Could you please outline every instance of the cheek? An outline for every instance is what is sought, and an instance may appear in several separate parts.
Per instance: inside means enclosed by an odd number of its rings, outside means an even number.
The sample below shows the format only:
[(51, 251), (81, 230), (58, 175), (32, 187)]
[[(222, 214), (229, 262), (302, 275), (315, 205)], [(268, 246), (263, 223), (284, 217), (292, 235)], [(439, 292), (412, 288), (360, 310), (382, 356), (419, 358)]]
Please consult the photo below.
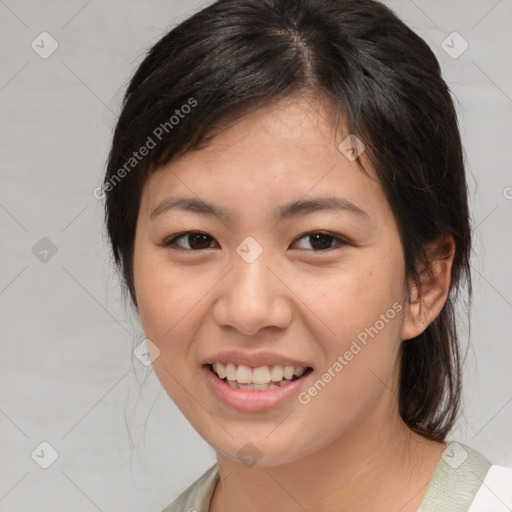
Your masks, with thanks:
[(158, 355), (152, 362), (153, 370), (169, 396), (186, 417), (194, 417), (202, 411), (195, 410), (195, 401), (189, 397), (200, 396), (196, 388), (198, 364), (191, 349), (197, 332), (201, 324), (200, 313), (201, 299), (213, 285), (196, 275), (187, 277), (186, 273), (172, 268), (168, 265), (161, 266), (148, 258), (141, 257), (139, 269), (134, 275), (139, 309), (140, 322), (147, 338), (158, 347)]
[(371, 273), (340, 273), (338, 278), (329, 280), (322, 289), (310, 290), (308, 298), (311, 304), (316, 304), (315, 311), (323, 321), (315, 334), (316, 339), (324, 354), (322, 367), (317, 369), (316, 379), (301, 398), (306, 410), (315, 411), (316, 416), (333, 424), (333, 436), (342, 424), (344, 429), (356, 424), (375, 409), (381, 397), (393, 387), (392, 380), (398, 367), (398, 356), (401, 340), (400, 336), (403, 320), (403, 305), (400, 300), (401, 289), (392, 273), (382, 271)]
[(397, 367), (404, 310), (402, 302), (403, 284), (400, 258), (393, 264), (389, 261), (360, 258), (356, 264), (338, 270), (325, 280), (315, 279), (316, 286), (311, 282), (305, 282), (301, 292), (306, 299), (304, 300), (321, 319), (315, 337), (324, 352), (324, 365), (317, 370), (319, 379), (315, 388), (310, 390), (303, 401), (314, 400), (319, 411), (330, 411), (333, 403), (343, 405), (356, 416), (372, 408)]
[(144, 247), (140, 247), (134, 254), (134, 281), (141, 322), (147, 336), (151, 335), (156, 339), (163, 342), (181, 328), (181, 324), (187, 315), (192, 314), (195, 305), (207, 292), (210, 287), (206, 279), (197, 272), (193, 272), (192, 267), (179, 267), (170, 263), (165, 256), (165, 252)]
[(156, 253), (142, 249), (135, 253), (134, 262), (134, 281), (140, 321), (146, 337), (154, 343), (160, 351), (158, 358), (153, 362), (154, 368), (165, 367), (173, 374), (179, 370), (179, 365), (176, 361), (182, 360), (186, 353), (186, 340), (190, 338), (185, 320), (192, 314), (200, 292), (197, 287), (199, 283), (190, 281), (177, 270), (161, 261), (161, 257)]
[[(324, 347), (329, 351), (343, 352), (360, 333), (365, 333), (367, 329), (377, 325), (378, 330), (382, 332), (382, 338), (390, 338), (394, 341), (400, 328), (400, 311), (403, 305), (393, 307), (394, 304), (401, 304), (403, 293), (403, 284), (400, 260), (394, 264), (381, 260), (361, 257), (355, 262), (333, 269), (328, 273), (306, 276), (301, 279), (302, 283), (298, 294), (304, 302), (321, 322), (316, 322), (320, 326), (317, 333), (323, 340)], [(386, 329), (382, 328), (385, 323)]]

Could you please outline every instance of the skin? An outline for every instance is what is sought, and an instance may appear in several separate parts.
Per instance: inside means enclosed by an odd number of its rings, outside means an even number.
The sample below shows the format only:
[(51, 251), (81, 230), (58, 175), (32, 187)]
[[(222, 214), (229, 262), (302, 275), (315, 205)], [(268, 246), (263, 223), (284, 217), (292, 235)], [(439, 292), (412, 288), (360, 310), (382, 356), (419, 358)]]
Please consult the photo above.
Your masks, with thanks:
[[(210, 505), (210, 511), (342, 511), (367, 510), (415, 512), (446, 445), (427, 440), (411, 431), (401, 420), (398, 409), (399, 352), (402, 341), (419, 335), (444, 307), (449, 287), (454, 242), (446, 238), (433, 247), (433, 276), (423, 272), (421, 288), (415, 288), (405, 277), (403, 254), (395, 219), (379, 184), (362, 172), (337, 149), (347, 134), (336, 133), (315, 99), (301, 95), (259, 109), (217, 134), (206, 148), (186, 154), (153, 173), (144, 185), (135, 238), (134, 276), (139, 318), (147, 337), (161, 350), (152, 365), (164, 388), (195, 429), (216, 451), (221, 479)], [(203, 358), (222, 350), (268, 350), (307, 361), (315, 369), (308, 382), (315, 382), (351, 345), (357, 335), (377, 322), (396, 302), (404, 306), (325, 387), (304, 406), (295, 398), (272, 410), (260, 413), (243, 413), (227, 408), (214, 396), (200, 370)], [(366, 212), (367, 218), (348, 211), (322, 210), (279, 221), (273, 216), (275, 207), (291, 201), (332, 194), (349, 200)], [(150, 219), (150, 214), (162, 200), (175, 196), (197, 197), (233, 211), (233, 217), (228, 219), (175, 209)], [(235, 252), (246, 236), (252, 236), (264, 250), (250, 265)], [(163, 245), (175, 235), (193, 229), (211, 236), (199, 249), (190, 249), (190, 239), (184, 236), (172, 247)], [(256, 446), (262, 456), (252, 468), (243, 464), (236, 453), (249, 442)], [(319, 231), (332, 234), (320, 251), (306, 234)], [(441, 247), (444, 257), (435, 258)], [(347, 242), (339, 246), (336, 236)]]

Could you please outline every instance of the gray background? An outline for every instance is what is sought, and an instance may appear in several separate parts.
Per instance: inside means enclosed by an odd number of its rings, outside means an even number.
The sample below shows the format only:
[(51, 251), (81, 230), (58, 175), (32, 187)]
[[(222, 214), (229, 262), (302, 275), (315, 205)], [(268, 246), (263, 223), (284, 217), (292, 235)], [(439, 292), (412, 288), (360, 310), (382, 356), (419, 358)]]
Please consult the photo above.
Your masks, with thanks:
[[(66, 1), (0, 0), (0, 132), (2, 187), (0, 191), (0, 303), (2, 346), (0, 377), (0, 510), (159, 511), (215, 461), (213, 450), (196, 433), (172, 403), (151, 370), (131, 357), (131, 351), (145, 336), (120, 298), (119, 282), (112, 269), (109, 252), (102, 233), (102, 204), (91, 193), (101, 182), (112, 132), (126, 83), (145, 53), (169, 28), (195, 11), (200, 3), (164, 0), (123, 2), (119, 0)], [(509, 320), (512, 315), (511, 237), (512, 201), (511, 149), (512, 101), (512, 0), (430, 1), (402, 0), (387, 3), (428, 42), (440, 60), (446, 80), (455, 95), (470, 173), (471, 207), (475, 225), (474, 292), (471, 345), (465, 367), (465, 412), (451, 436), (475, 448), (498, 464), (512, 465), (512, 346)], [(44, 30), (50, 33), (60, 46), (45, 60), (30, 45)], [(440, 44), (454, 30), (470, 45), (457, 59), (450, 57)], [(46, 470), (35, 463), (50, 456), (50, 449), (39, 446), (45, 440), (59, 453), (56, 461)], [(48, 243), (41, 238), (47, 237), (57, 249), (56, 254), (42, 252)], [(448, 40), (457, 51), (461, 42)]]

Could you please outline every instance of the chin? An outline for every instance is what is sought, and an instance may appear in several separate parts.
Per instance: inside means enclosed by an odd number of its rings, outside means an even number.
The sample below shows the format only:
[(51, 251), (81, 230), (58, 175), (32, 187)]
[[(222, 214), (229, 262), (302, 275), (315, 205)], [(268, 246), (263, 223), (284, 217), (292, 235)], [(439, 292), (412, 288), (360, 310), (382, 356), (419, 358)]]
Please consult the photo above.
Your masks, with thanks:
[(317, 449), (312, 443), (308, 450), (303, 449), (307, 441), (299, 439), (294, 435), (284, 430), (280, 437), (276, 433), (266, 437), (271, 430), (267, 429), (264, 435), (251, 435), (251, 430), (243, 429), (243, 434), (238, 435), (228, 430), (234, 437), (227, 440), (224, 434), (222, 440), (204, 437), (206, 441), (215, 451), (218, 457), (227, 458), (248, 468), (269, 468), (291, 464), (305, 457)]

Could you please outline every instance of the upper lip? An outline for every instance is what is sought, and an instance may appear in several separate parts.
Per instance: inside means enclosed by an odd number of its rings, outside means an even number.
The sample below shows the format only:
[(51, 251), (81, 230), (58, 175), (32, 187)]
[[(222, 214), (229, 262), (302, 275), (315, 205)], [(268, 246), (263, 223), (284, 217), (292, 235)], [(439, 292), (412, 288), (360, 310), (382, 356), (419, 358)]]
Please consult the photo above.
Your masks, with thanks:
[(312, 367), (309, 363), (278, 354), (269, 352), (254, 352), (254, 353), (238, 351), (223, 351), (208, 357), (203, 360), (203, 364), (207, 365), (219, 362), (224, 364), (231, 363), (237, 366), (243, 365), (255, 368), (263, 366), (274, 366), (279, 365), (283, 366), (304, 367)]

